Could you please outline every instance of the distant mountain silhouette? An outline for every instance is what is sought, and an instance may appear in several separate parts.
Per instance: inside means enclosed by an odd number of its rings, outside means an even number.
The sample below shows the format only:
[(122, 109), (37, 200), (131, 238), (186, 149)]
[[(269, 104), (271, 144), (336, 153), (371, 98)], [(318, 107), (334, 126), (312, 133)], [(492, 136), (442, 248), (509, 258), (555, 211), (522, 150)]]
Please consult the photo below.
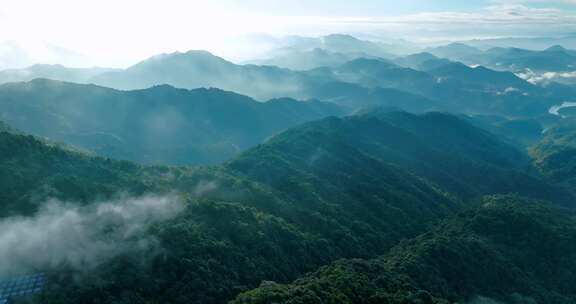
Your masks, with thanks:
[(406, 56), (394, 59), (395, 63), (401, 66), (418, 70), (420, 66), (426, 62), (440, 60), (439, 58), (429, 53), (425, 52), (421, 53), (419, 53)]
[(38, 78), (48, 78), (54, 80), (82, 83), (90, 82), (94, 76), (113, 71), (116, 69), (104, 68), (70, 68), (60, 65), (37, 64), (23, 69), (9, 69), (0, 71), (0, 83), (28, 81)]
[(287, 50), (280, 55), (268, 59), (251, 61), (250, 63), (262, 65), (271, 65), (294, 70), (308, 70), (321, 67), (335, 67), (357, 58), (366, 57), (373, 57), (362, 53), (338, 53), (319, 48), (316, 48), (312, 50)]
[(339, 107), (333, 104), (310, 101), (304, 102), (291, 99), (272, 100), (268, 102), (258, 102), (248, 97), (216, 89), (184, 90), (165, 85), (137, 91), (122, 91), (91, 85), (75, 84), (41, 79), (25, 83), (13, 83), (0, 86), (0, 118), (16, 128), (29, 133), (72, 144), (94, 151), (101, 155), (146, 163), (191, 164), (217, 163), (261, 142), (271, 135), (302, 122), (345, 113)]
[(463, 58), (467, 58), (482, 54), (483, 52), (479, 49), (470, 46), (463, 43), (452, 43), (450, 44), (429, 49), (425, 51), (438, 57), (443, 58), (455, 60), (460, 60)]
[[(126, 90), (144, 89), (157, 85), (168, 84), (175, 87), (190, 89), (202, 87), (209, 88), (214, 87), (250, 96), (261, 101), (270, 99), (287, 97), (298, 99), (325, 99), (355, 109), (373, 105), (398, 106), (402, 109), (419, 112), (431, 110), (487, 114), (526, 115), (545, 114), (551, 106), (565, 99), (568, 95), (544, 88), (538, 88), (509, 73), (499, 72), (480, 66), (473, 68), (445, 59), (441, 59), (429, 54), (419, 54), (394, 60), (372, 57), (359, 57), (341, 64), (333, 62), (327, 66), (305, 71), (296, 71), (274, 66), (238, 65), (204, 51), (191, 51), (183, 53), (179, 52), (154, 56), (124, 70), (104, 71), (93, 69), (67, 69), (60, 66), (38, 66), (25, 70), (0, 73), (0, 82), (4, 81), (27, 80), (37, 77), (43, 77), (83, 83), (89, 83)], [(489, 58), (511, 57), (515, 60), (533, 52), (524, 50), (493, 49), (478, 56), (490, 66)], [(377, 94), (382, 89), (404, 91), (404, 97), (420, 95), (420, 100), (433, 101), (433, 107), (429, 101), (418, 105), (414, 98), (406, 102), (396, 93), (397, 100), (386, 99), (386, 95)], [(572, 58), (567, 52), (545, 51), (542, 56), (559, 57), (553, 54), (560, 53)], [(329, 38), (337, 41), (350, 39), (338, 36)], [(312, 49), (320, 54), (326, 51)], [(509, 70), (501, 66), (498, 70)]]

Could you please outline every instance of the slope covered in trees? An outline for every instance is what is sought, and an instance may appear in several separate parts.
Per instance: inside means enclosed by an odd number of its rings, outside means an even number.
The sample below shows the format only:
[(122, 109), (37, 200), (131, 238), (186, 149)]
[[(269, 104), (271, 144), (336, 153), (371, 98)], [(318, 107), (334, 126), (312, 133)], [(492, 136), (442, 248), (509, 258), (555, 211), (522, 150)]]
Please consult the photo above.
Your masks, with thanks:
[(557, 126), (546, 131), (544, 138), (541, 142), (531, 148), (531, 155), (533, 156), (535, 164), (541, 172), (553, 181), (564, 185), (573, 190), (576, 186), (576, 129), (574, 126), (574, 119), (564, 119)]
[[(1, 215), (32, 214), (45, 200), (53, 198), (79, 205), (89, 205), (103, 199), (112, 198), (119, 193), (136, 197), (150, 193), (159, 195), (176, 191), (185, 202), (185, 210), (171, 220), (153, 225), (138, 237), (156, 239), (165, 253), (148, 258), (148, 252), (133, 252), (108, 260), (89, 272), (79, 271), (65, 262), (43, 270), (50, 272), (52, 283), (43, 303), (78, 302), (88, 303), (109, 302), (154, 301), (164, 303), (219, 303), (250, 287), (256, 287), (261, 279), (271, 277), (280, 281), (287, 281), (338, 258), (377, 255), (405, 237), (419, 234), (431, 223), (452, 212), (460, 204), (415, 176), (361, 155), (348, 155), (342, 150), (334, 158), (356, 158), (363, 167), (374, 166), (372, 172), (350, 171), (346, 178), (361, 181), (357, 187), (339, 191), (349, 200), (315, 196), (323, 189), (311, 190), (304, 199), (287, 196), (284, 192), (245, 177), (241, 174), (218, 168), (193, 169), (187, 168), (146, 167), (66, 151), (29, 136), (0, 133), (5, 149), (0, 156), (3, 176), (1, 182), (11, 191), (5, 192), (1, 202), (7, 212)], [(330, 188), (337, 188), (342, 181), (335, 177), (324, 182)], [(373, 198), (369, 201), (354, 198), (360, 189)]]
[(345, 112), (336, 105), (314, 101), (303, 102), (285, 98), (261, 103), (248, 97), (215, 89), (184, 90), (166, 86), (159, 86), (144, 90), (132, 91), (120, 91), (92, 85), (84, 85), (39, 79), (30, 82), (6, 84), (0, 87), (0, 104), (1, 118), (12, 126), (28, 133), (75, 145), (95, 152), (104, 156), (150, 164), (208, 164), (220, 162), (263, 141), (264, 139), (299, 123), (332, 115), (341, 115)]
[[(0, 203), (11, 208), (1, 215), (33, 214), (46, 199), (55, 198), (77, 205), (89, 205), (122, 192), (136, 198), (147, 194), (166, 195), (173, 192), (183, 201), (183, 210), (171, 219), (151, 224), (132, 238), (153, 241), (158, 249), (125, 252), (99, 262), (96, 267), (80, 271), (71, 264), (64, 262), (41, 269), (49, 273), (50, 286), (40, 300), (45, 303), (222, 303), (267, 281), (286, 283), (341, 258), (363, 258), (367, 261), (344, 262), (320, 270), (317, 275), (322, 276), (325, 270), (335, 274), (322, 287), (329, 291), (350, 283), (350, 288), (313, 296), (339, 301), (355, 295), (359, 301), (420, 297), (424, 299), (464, 299), (477, 294), (500, 299), (515, 292), (531, 298), (537, 292), (524, 286), (539, 286), (537, 281), (512, 281), (501, 290), (494, 290), (469, 266), (463, 276), (453, 276), (452, 260), (420, 259), (434, 244), (442, 255), (451, 253), (465, 264), (480, 252), (494, 258), (499, 252), (516, 255), (515, 243), (506, 248), (467, 241), (469, 233), (466, 216), (456, 217), (448, 233), (441, 229), (418, 238), (437, 223), (473, 205), (477, 197), (486, 194), (515, 192), (549, 199), (559, 204), (567, 204), (565, 193), (530, 174), (528, 159), (510, 145), (454, 116), (438, 113), (414, 115), (403, 112), (370, 111), (346, 118), (328, 118), (291, 129), (215, 168), (148, 167), (96, 157), (64, 149), (33, 137), (5, 132), (0, 134), (4, 149), (0, 155), (1, 183), (12, 189), (3, 194)], [(263, 284), (265, 288), (242, 295), (238, 301), (270, 302), (269, 292), (286, 296), (271, 299), (294, 299), (321, 291), (314, 287), (292, 295), (292, 286)], [(404, 251), (393, 270), (381, 272), (383, 259), (371, 260), (380, 255), (395, 256)], [(501, 231), (516, 231), (507, 227), (485, 228), (496, 239), (510, 237)], [(464, 237), (437, 244), (437, 235), (463, 235)], [(498, 270), (491, 275), (517, 275), (516, 268)], [(462, 291), (454, 282), (455, 278), (467, 278), (468, 285)], [(541, 263), (536, 257), (528, 256), (521, 263)], [(380, 274), (387, 277), (373, 282), (370, 276)], [(387, 289), (395, 284), (403, 287), (393, 293)], [(415, 266), (433, 263), (423, 271)], [(484, 269), (492, 264), (471, 263)], [(522, 209), (519, 201), (511, 211)], [(561, 296), (568, 297), (569, 293), (557, 290)], [(544, 226), (535, 233), (546, 233)], [(409, 238), (416, 239), (407, 243), (401, 241)], [(438, 271), (431, 276), (426, 270)], [(387, 252), (400, 243), (400, 248)]]
[(51, 145), (34, 137), (15, 134), (0, 130), (0, 184), (3, 189), (0, 194), (1, 209), (0, 216), (30, 214), (36, 211), (39, 204), (50, 198), (69, 200), (86, 203), (98, 196), (105, 197), (121, 191), (133, 192), (135, 194), (141, 194), (154, 188), (144, 181), (144, 174), (139, 166), (129, 162), (115, 162), (65, 150), (57, 146)]
[(573, 211), (556, 209), (543, 203), (511, 196), (491, 196), (482, 199), (477, 207), (445, 221), (429, 232), (411, 240), (403, 242), (388, 253), (376, 259), (368, 260), (342, 260), (321, 269), (287, 285), (265, 282), (257, 289), (241, 294), (233, 303), (419, 303), (437, 304), (452, 303), (573, 303), (576, 299), (576, 289), (569, 283), (575, 279), (576, 268), (575, 259), (576, 224)]
[[(404, 112), (389, 112), (379, 109), (343, 119), (329, 118), (294, 128), (247, 152), (227, 164), (229, 168), (240, 171), (252, 178), (273, 186), (282, 186), (289, 195), (295, 195), (299, 191), (308, 192), (300, 183), (285, 184), (284, 177), (289, 177), (296, 181), (310, 180), (322, 184), (323, 179), (334, 176), (338, 171), (350, 167), (362, 172), (371, 172), (370, 166), (352, 166), (350, 158), (337, 165), (333, 164), (333, 155), (360, 155), (405, 169), (434, 183), (443, 189), (466, 200), (483, 194), (504, 193), (516, 193), (555, 201), (559, 203), (571, 204), (572, 197), (562, 189), (552, 185), (533, 174), (528, 157), (514, 147), (503, 142), (493, 135), (449, 114), (431, 113), (418, 116)], [(335, 189), (325, 191), (334, 195), (339, 190)], [(324, 168), (325, 163), (330, 167)]]

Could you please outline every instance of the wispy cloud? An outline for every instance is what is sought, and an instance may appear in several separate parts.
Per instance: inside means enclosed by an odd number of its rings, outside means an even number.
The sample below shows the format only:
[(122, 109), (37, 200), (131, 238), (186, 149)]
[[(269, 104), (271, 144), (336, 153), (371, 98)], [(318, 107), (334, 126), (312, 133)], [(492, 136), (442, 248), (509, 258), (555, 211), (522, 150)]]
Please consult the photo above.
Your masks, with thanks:
[(346, 27), (360, 32), (365, 31), (379, 32), (383, 35), (394, 35), (409, 39), (425, 41), (452, 40), (482, 38), (533, 36), (559, 36), (570, 33), (576, 32), (576, 15), (568, 11), (553, 7), (535, 7), (514, 1), (506, 3), (500, 2), (493, 2), (489, 5), (479, 10), (465, 12), (461, 11), (426, 12), (394, 16), (351, 18), (332, 18), (329, 22), (336, 28)]
[(387, 17), (342, 18), (336, 18), (332, 20), (333, 22), (348, 23), (400, 24), (486, 24), (558, 24), (576, 24), (576, 15), (566, 13), (559, 9), (555, 8), (535, 8), (520, 4), (500, 4), (489, 6), (477, 12), (426, 12), (406, 15)]
[[(540, 36), (559, 35), (576, 32), (576, 6), (574, 10), (565, 8), (576, 4), (576, 0), (490, 0), (474, 1), (475, 5), (455, 7), (452, 11), (447, 5), (414, 5), (416, 13), (388, 12), (387, 8), (400, 6), (383, 1), (375, 5), (375, 0), (358, 0), (360, 6), (380, 7), (388, 15), (382, 15), (375, 10), (374, 15), (370, 17), (370, 11), (355, 15), (353, 11), (340, 9), (337, 14), (330, 14), (328, 8), (339, 5), (310, 0), (315, 7), (326, 5), (326, 15), (318, 15), (322, 10), (307, 10), (308, 4), (302, 3), (302, 11), (293, 16), (284, 16), (286, 5), (276, 0), (277, 5), (263, 5), (272, 11), (248, 12), (234, 1), (214, 0), (166, 0), (161, 3), (151, 0), (128, 0), (124, 1), (104, 0), (89, 3), (72, 0), (37, 1), (31, 0), (7, 0), (0, 8), (0, 41), (9, 39), (51, 42), (95, 58), (95, 64), (121, 66), (158, 53), (192, 49), (206, 49), (229, 59), (244, 60), (251, 58), (243, 54), (254, 54), (254, 43), (240, 43), (237, 38), (252, 33), (261, 33), (274, 36), (291, 35), (315, 36), (338, 32), (352, 34), (361, 34), (372, 37), (402, 38), (423, 41), (455, 40), (477, 38), (489, 38), (509, 36)], [(263, 0), (253, 0), (251, 7)]]

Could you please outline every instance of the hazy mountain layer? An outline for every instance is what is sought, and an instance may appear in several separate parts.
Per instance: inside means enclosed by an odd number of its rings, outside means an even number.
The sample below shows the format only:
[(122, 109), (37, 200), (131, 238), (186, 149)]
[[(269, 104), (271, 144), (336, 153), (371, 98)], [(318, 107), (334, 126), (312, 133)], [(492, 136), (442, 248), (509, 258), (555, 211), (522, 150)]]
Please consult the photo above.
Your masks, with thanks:
[[(343, 119), (329, 118), (289, 130), (227, 162), (223, 167), (199, 169), (167, 167), (146, 167), (65, 151), (28, 136), (2, 132), (0, 138), (5, 142), (0, 164), (4, 169), (0, 182), (11, 190), (2, 199), (1, 204), (12, 207), (3, 215), (35, 213), (49, 197), (70, 202), (71, 206), (115, 206), (116, 213), (135, 205), (146, 216), (145, 206), (155, 202), (180, 201), (181, 210), (166, 219), (152, 221), (148, 216), (135, 230), (127, 230), (136, 220), (117, 213), (121, 220), (103, 232), (96, 228), (86, 236), (90, 241), (107, 240), (102, 245), (111, 246), (117, 242), (146, 245), (144, 251), (132, 246), (130, 250), (98, 251), (99, 255), (79, 257), (93, 259), (83, 269), (78, 269), (77, 260), (68, 260), (67, 256), (47, 264), (41, 259), (29, 260), (19, 254), (17, 264), (49, 271), (51, 286), (42, 298), (42, 303), (105, 302), (220, 303), (259, 285), (262, 280), (287, 282), (340, 258), (371, 258), (385, 253), (401, 240), (423, 233), (434, 223), (470, 205), (479, 194), (515, 192), (539, 196), (548, 195), (552, 186), (524, 172), (528, 161), (521, 153), (492, 135), (453, 116), (436, 113), (418, 116), (400, 112), (368, 112), (361, 115)], [(44, 210), (25, 222), (28, 229), (36, 229), (35, 223), (54, 223), (63, 219), (57, 207), (48, 216)], [(89, 223), (95, 220), (89, 211), (71, 209)], [(117, 192), (130, 196), (129, 202), (118, 203)], [(549, 195), (555, 202), (564, 203), (558, 196)], [(130, 231), (130, 240), (119, 237)], [(141, 198), (148, 193), (156, 194), (153, 198)], [(448, 271), (442, 264), (437, 269)], [(84, 252), (75, 247), (72, 252)]]
[(262, 142), (269, 136), (302, 122), (333, 115), (342, 115), (344, 111), (335, 105), (313, 101), (303, 102), (290, 99), (280, 99), (262, 103), (241, 95), (214, 89), (185, 90), (166, 86), (157, 86), (146, 90), (120, 91), (92, 85), (83, 85), (38, 79), (31, 82), (7, 84), (0, 87), (0, 118), (16, 128), (32, 134), (79, 146), (105, 156), (147, 163), (182, 164), (216, 163), (227, 159), (243, 150)]
[[(568, 96), (561, 91), (537, 87), (508, 72), (499, 72), (481, 67), (472, 68), (464, 65), (423, 55), (397, 59), (396, 63), (408, 66), (404, 67), (387, 60), (375, 58), (361, 58), (343, 63), (326, 64), (332, 67), (323, 67), (308, 71), (296, 71), (271, 66), (237, 65), (204, 51), (192, 51), (184, 53), (174, 53), (155, 56), (123, 70), (100, 73), (86, 79), (95, 70), (68, 70), (57, 67), (38, 67), (20, 71), (7, 71), (4, 78), (12, 80), (20, 78), (24, 81), (38, 76), (90, 83), (126, 90), (143, 89), (158, 85), (167, 84), (180, 88), (215, 87), (240, 93), (262, 100), (287, 97), (302, 99), (318, 99), (335, 102), (356, 109), (373, 105), (400, 107), (405, 110), (421, 112), (432, 110), (517, 116), (532, 116), (546, 113), (550, 107), (563, 101)], [(393, 97), (374, 93), (381, 89), (395, 89), (411, 95), (405, 95), (407, 101), (397, 94)], [(414, 103), (413, 94), (435, 102), (433, 107), (430, 102)], [(43, 68), (38, 73), (32, 70)], [(57, 71), (48, 73), (44, 69)]]

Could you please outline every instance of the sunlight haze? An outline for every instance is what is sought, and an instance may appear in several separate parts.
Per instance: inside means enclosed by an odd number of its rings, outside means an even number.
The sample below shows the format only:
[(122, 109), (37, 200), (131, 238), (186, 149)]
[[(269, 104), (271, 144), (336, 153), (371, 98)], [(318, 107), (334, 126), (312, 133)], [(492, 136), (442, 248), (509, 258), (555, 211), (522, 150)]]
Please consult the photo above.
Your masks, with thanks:
[[(51, 1), (19, 0), (3, 0), (0, 9), (0, 40), (16, 43), (38, 58), (50, 59), (46, 46), (56, 46), (83, 57), (76, 65), (125, 66), (157, 53), (205, 49), (231, 60), (240, 61), (253, 58), (269, 49), (273, 39), (284, 35), (300, 35), (313, 36), (338, 32), (358, 35), (377, 40), (399, 38), (431, 43), (441, 41), (503, 36), (559, 35), (576, 30), (576, 19), (572, 11), (573, 1), (427, 1), (419, 0), (382, 2), (373, 0), (353, 1), (267, 1), (261, 0), (237, 1), (179, 0), (157, 1), (112, 0), (90, 1), (57, 0)], [(456, 29), (450, 25), (455, 23), (461, 25)]]

